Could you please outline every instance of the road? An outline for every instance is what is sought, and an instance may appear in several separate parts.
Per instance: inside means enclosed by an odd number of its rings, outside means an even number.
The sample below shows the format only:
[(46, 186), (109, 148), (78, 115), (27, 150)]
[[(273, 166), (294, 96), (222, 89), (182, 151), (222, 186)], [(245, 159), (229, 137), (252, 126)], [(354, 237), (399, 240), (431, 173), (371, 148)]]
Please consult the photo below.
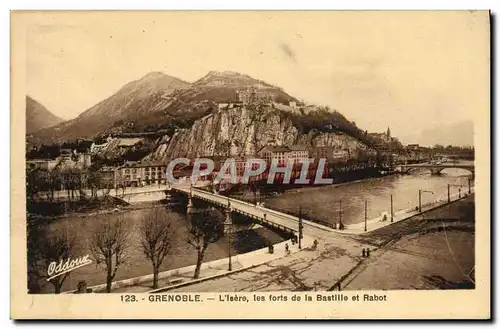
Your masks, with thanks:
[[(229, 206), (231, 209), (263, 219), (276, 225), (277, 226), (281, 226), (294, 231), (298, 231), (298, 225), (299, 221), (298, 217), (280, 212), (240, 200), (216, 194), (203, 190), (195, 188), (191, 188), (185, 185), (175, 185), (173, 188), (201, 199), (210, 201), (223, 206)], [(304, 229), (303, 234), (319, 239), (324, 239), (330, 236), (334, 229), (318, 224), (304, 220), (303, 225)]]

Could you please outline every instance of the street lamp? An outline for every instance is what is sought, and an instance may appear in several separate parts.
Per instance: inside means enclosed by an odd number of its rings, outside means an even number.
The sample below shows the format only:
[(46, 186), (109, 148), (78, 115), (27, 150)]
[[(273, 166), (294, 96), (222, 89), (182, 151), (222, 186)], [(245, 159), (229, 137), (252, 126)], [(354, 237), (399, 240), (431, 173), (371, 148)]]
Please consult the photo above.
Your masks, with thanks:
[(300, 205), (299, 207), (299, 224), (298, 241), (298, 247), (300, 250), (302, 246), (301, 243), (303, 236), (303, 228), (302, 213), (302, 209)]
[(419, 212), (423, 211), (421, 209), (421, 197), (422, 193), (429, 193), (434, 194), (434, 192), (427, 190), (419, 190)]
[(392, 193), (390, 197), (391, 213), (391, 222), (393, 222), (394, 218), (393, 203), (393, 197)]
[(366, 233), (367, 229), (367, 202), (365, 199), (365, 211), (364, 215), (365, 213), (364, 220), (364, 230)]
[(342, 222), (342, 201), (340, 198), (339, 203), (339, 230), (343, 230), (344, 228), (344, 224)]
[(232, 253), (231, 246), (232, 224), (232, 215), (231, 210), (229, 207), (226, 211), (226, 220), (225, 224), (227, 228), (226, 231), (228, 235), (228, 261), (229, 259), (228, 267), (228, 271), (232, 271)]
[(447, 190), (448, 194), (448, 203), (452, 202), (451, 201), (450, 191), (450, 187), (458, 187), (459, 189), (459, 199), (460, 197), (460, 193), (462, 185), (456, 184), (448, 184)]

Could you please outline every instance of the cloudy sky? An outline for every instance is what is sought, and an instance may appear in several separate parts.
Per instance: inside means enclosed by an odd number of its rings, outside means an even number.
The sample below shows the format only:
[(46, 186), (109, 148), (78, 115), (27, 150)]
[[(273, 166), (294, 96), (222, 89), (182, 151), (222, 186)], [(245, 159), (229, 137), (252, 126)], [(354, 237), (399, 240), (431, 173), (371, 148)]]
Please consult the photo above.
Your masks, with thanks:
[(419, 142), (422, 131), (443, 126), (455, 126), (474, 119), (474, 110), (488, 105), (489, 89), (489, 32), (487, 12), (259, 12), (159, 12), (59, 13), (31, 14), (26, 16), (27, 93), (57, 115), (67, 119), (73, 118), (116, 91), (123, 85), (152, 71), (159, 71), (192, 82), (213, 70), (231, 70), (241, 72), (280, 86), (292, 95), (312, 103), (327, 105), (338, 110), (360, 127), (372, 131), (385, 131), (389, 125), (393, 134), (406, 142)]

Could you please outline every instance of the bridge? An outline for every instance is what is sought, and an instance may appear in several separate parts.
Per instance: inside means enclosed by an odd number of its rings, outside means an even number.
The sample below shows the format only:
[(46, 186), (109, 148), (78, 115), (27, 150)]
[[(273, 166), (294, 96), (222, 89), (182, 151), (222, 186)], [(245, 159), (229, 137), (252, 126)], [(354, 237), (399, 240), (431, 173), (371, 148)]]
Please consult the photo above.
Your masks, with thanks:
[(402, 173), (409, 173), (413, 170), (420, 169), (426, 169), (430, 171), (432, 175), (439, 175), (442, 170), (451, 168), (458, 169), (464, 169), (470, 171), (474, 176), (475, 172), (475, 168), (474, 164), (458, 163), (452, 163), (432, 164), (427, 163), (423, 164), (414, 164), (400, 165), (399, 168)]
[[(174, 185), (170, 189), (187, 194), (189, 199), (188, 208), (188, 213), (193, 206), (191, 198), (196, 198), (213, 204), (222, 207), (226, 210), (226, 220), (230, 222), (230, 216), (231, 212), (242, 214), (246, 216), (261, 225), (271, 227), (287, 232), (298, 234), (299, 218), (294, 216), (236, 199), (206, 191), (201, 189), (183, 185)], [(303, 233), (313, 237), (321, 237), (325, 235), (325, 232), (331, 232), (335, 229), (302, 219), (303, 225)]]

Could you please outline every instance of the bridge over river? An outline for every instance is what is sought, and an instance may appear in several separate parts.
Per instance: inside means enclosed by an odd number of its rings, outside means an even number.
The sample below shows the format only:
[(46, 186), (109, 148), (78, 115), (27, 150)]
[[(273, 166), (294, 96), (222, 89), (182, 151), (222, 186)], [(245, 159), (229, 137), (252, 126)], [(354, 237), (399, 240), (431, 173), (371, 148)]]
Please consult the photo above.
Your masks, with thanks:
[[(174, 191), (188, 195), (188, 212), (193, 211), (193, 206), (192, 199), (195, 198), (223, 208), (226, 213), (226, 220), (231, 220), (229, 214), (234, 213), (242, 214), (249, 218), (254, 222), (265, 226), (275, 228), (285, 232), (297, 234), (299, 227), (299, 218), (295, 216), (284, 213), (258, 205), (210, 192), (184, 182), (168, 186), (164, 185), (148, 186), (150, 187), (128, 189), (124, 191), (120, 191), (116, 197), (131, 204), (163, 200), (168, 197), (169, 192)], [(335, 232), (333, 228), (312, 222), (303, 219), (303, 234), (317, 238), (325, 237), (325, 233)]]
[(400, 171), (404, 173), (409, 173), (413, 170), (420, 169), (426, 169), (430, 171), (432, 175), (439, 175), (443, 170), (448, 169), (462, 169), (470, 171), (474, 176), (475, 168), (474, 163), (468, 164), (470, 163), (445, 163), (437, 164), (426, 163), (422, 164), (411, 164), (403, 165), (399, 166)]
[[(299, 219), (298, 217), (247, 202), (214, 193), (197, 188), (184, 185), (174, 185), (170, 189), (187, 194), (189, 199), (188, 210), (192, 205), (192, 198), (196, 198), (225, 208), (228, 220), (231, 212), (242, 214), (250, 218), (254, 221), (265, 226), (270, 226), (286, 232), (297, 233), (299, 226)], [(324, 236), (326, 232), (334, 232), (335, 230), (329, 227), (309, 221), (303, 220), (303, 234), (308, 236), (320, 238)]]

